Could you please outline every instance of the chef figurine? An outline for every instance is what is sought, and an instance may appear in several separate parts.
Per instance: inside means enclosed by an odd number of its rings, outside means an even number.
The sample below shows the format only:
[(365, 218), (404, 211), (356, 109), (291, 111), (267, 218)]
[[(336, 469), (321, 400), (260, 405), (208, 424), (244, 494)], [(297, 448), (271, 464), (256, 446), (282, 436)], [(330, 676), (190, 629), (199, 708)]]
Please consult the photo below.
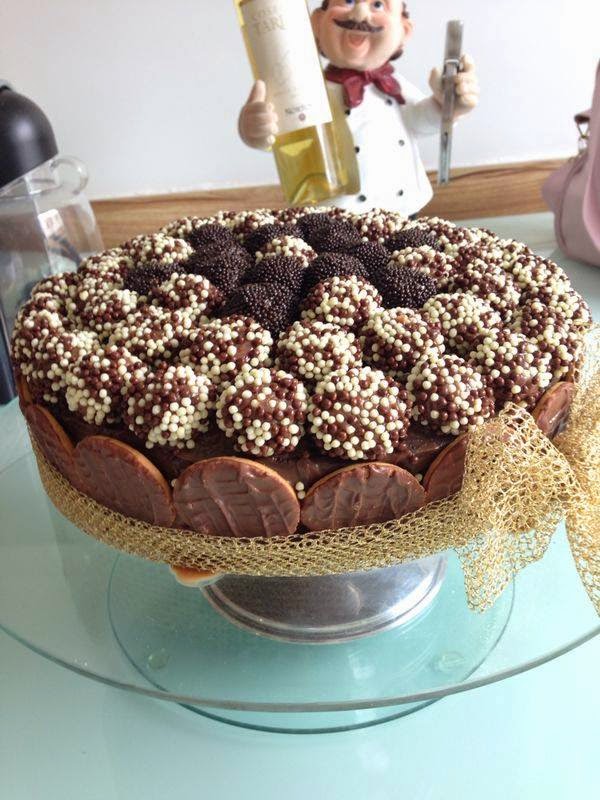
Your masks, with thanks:
[[(428, 203), (434, 194), (418, 150), (418, 137), (440, 133), (443, 96), (441, 71), (432, 69), (429, 82), (433, 94), (426, 96), (413, 85), (395, 72), (392, 62), (400, 57), (413, 32), (413, 25), (405, 3), (400, 0), (325, 0), (312, 14), (312, 25), (320, 52), (329, 62), (325, 72), (332, 101), (343, 104), (354, 140), (360, 172), (360, 194), (337, 197), (331, 204), (355, 211), (378, 207), (398, 211), (408, 216), (416, 213)], [(257, 81), (239, 117), (239, 135), (248, 146), (266, 150), (273, 144), (278, 131), (278, 119), (272, 105), (267, 102), (265, 83)], [(461, 69), (455, 78), (456, 90), (455, 119), (471, 111), (478, 104), (479, 88), (473, 60), (466, 55), (461, 58)]]

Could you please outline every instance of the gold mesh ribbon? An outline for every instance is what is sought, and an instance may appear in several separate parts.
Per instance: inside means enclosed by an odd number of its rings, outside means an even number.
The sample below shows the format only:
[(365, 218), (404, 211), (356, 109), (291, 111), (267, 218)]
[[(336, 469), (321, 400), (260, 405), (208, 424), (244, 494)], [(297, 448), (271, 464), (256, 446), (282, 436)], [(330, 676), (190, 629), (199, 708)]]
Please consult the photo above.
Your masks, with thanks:
[(110, 510), (73, 488), (33, 444), (45, 491), (60, 512), (82, 530), (115, 548), (147, 559), (217, 572), (257, 575), (300, 576), (331, 574), (378, 568), (418, 559), (451, 549), (457, 552), (463, 568), (468, 604), (475, 610), (488, 609), (521, 568), (543, 557), (558, 522), (566, 516), (569, 540), (577, 568), (591, 600), (600, 614), (600, 434), (600, 328), (593, 329), (587, 337), (587, 351), (567, 429), (551, 444), (528, 413), (511, 404), (497, 417), (470, 435), (462, 490), (454, 496), (387, 523), (284, 537), (241, 539), (219, 537), (147, 524)]

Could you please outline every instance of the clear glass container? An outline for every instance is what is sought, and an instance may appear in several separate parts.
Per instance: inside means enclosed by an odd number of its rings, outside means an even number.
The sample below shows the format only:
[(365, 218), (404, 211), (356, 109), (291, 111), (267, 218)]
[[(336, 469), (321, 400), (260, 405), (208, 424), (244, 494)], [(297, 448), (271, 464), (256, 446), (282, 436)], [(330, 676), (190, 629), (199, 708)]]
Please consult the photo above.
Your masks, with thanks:
[(1, 389), (0, 403), (10, 400), (8, 355), (10, 338), (16, 315), (20, 306), (29, 295), (33, 285), (48, 275), (74, 270), (83, 258), (104, 248), (91, 206), (84, 193), (89, 176), (83, 163), (72, 157), (58, 155), (0, 188), (0, 363), (5, 379), (0, 381)]

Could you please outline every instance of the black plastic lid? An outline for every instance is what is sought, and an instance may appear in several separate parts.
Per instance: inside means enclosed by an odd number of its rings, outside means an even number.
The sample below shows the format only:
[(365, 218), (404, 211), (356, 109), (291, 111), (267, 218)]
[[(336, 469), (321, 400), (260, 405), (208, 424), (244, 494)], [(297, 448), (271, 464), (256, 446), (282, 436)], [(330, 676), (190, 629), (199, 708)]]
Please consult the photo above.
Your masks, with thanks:
[(0, 80), (0, 188), (25, 174), (56, 155), (58, 150), (52, 127), (47, 117), (37, 105), (24, 96), (14, 91), (7, 83)]

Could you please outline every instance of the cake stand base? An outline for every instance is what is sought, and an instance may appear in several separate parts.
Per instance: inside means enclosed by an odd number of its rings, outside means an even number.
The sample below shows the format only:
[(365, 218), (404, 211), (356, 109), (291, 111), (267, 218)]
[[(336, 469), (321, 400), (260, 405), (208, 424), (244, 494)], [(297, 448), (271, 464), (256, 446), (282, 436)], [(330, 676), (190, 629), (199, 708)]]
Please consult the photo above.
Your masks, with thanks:
[(202, 589), (211, 605), (233, 623), (258, 634), (284, 641), (318, 644), (336, 644), (384, 631), (409, 622), (428, 608), (439, 592), (446, 572), (447, 558), (440, 556), (382, 569), (339, 575), (307, 577), (262, 577), (226, 575)]
[[(128, 660), (151, 685), (178, 698), (185, 709), (239, 727), (286, 733), (320, 733), (352, 730), (395, 719), (424, 707), (471, 676), (492, 652), (504, 631), (513, 607), (514, 588), (511, 584), (492, 608), (480, 615), (469, 610), (465, 601), (462, 571), (455, 556), (436, 558), (400, 568), (343, 576), (333, 580), (299, 579), (304, 587), (290, 594), (278, 579), (261, 579), (252, 592), (249, 580), (225, 575), (208, 592), (179, 585), (166, 566), (122, 555), (116, 560), (108, 590), (108, 618), (117, 643)], [(186, 702), (191, 697), (229, 698), (209, 706)], [(316, 609), (320, 609), (319, 624), (306, 627)], [(389, 699), (402, 693), (402, 704), (391, 704)], [(309, 588), (318, 585), (320, 594), (313, 597)], [(377, 586), (383, 601), (371, 594)], [(439, 695), (426, 690), (440, 686)], [(332, 638), (327, 643), (317, 637), (325, 635)], [(217, 602), (227, 613), (216, 611)]]

